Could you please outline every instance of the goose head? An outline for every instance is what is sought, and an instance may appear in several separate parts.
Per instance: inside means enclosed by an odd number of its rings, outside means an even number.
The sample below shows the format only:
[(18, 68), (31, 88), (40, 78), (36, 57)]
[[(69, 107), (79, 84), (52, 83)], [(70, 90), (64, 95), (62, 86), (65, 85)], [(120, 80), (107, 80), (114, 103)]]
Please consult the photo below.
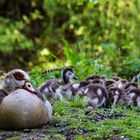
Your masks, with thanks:
[(73, 83), (72, 79), (73, 81), (73, 79), (77, 79), (76, 75), (74, 73), (72, 68), (68, 67), (69, 68), (65, 68), (62, 73), (62, 75), (63, 79), (66, 84), (69, 83)]
[(33, 87), (31, 83), (30, 82), (30, 78), (28, 74), (24, 71), (20, 69), (14, 69), (12, 70), (6, 74), (6, 75), (2, 84), (1, 85), (0, 89), (3, 90), (6, 95), (10, 94), (12, 92), (18, 89), (24, 89), (31, 93), (38, 94), (40, 93), (34, 88)]
[(25, 72), (23, 70), (17, 69), (13, 69), (15, 70), (12, 70), (6, 74), (6, 75), (2, 84), (3, 88), (6, 88), (4, 89), (8, 92), (11, 92), (18, 88), (22, 88), (27, 86), (29, 84), (25, 84), (28, 83), (30, 80), (29, 75)]

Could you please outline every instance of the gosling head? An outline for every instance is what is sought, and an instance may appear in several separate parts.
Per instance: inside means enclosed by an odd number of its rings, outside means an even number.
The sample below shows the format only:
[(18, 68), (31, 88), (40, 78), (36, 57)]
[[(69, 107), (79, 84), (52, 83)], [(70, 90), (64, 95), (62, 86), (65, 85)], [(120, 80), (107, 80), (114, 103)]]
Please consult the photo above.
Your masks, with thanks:
[(106, 89), (111, 89), (109, 88), (115, 87), (116, 81), (111, 79), (109, 79), (105, 81), (105, 85)]
[(74, 73), (72, 68), (68, 67), (69, 68), (65, 68), (62, 73), (62, 75), (63, 79), (66, 84), (68, 83), (72, 83), (73, 82), (72, 79), (77, 79), (76, 75)]
[(122, 79), (119, 77), (112, 77), (111, 79), (116, 80), (114, 81), (118, 81)]
[(100, 76), (99, 76), (95, 74), (91, 75), (86, 78), (86, 81), (91, 81), (91, 82), (95, 80), (100, 80)]

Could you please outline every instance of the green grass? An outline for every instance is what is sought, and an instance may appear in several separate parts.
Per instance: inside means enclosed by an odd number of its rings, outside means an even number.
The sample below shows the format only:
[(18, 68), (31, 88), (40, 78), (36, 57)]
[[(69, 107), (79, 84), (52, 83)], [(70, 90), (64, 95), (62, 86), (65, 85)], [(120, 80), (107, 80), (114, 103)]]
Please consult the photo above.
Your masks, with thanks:
[[(61, 123), (64, 123), (69, 122), (69, 125), (65, 127), (65, 129), (72, 130), (75, 134), (75, 139), (81, 139), (79, 138), (90, 139), (101, 139), (106, 138), (110, 139), (116, 136), (117, 136), (134, 139), (140, 139), (140, 134), (139, 136), (140, 130), (140, 115), (139, 108), (134, 107), (127, 109), (122, 106), (118, 106), (118, 107), (112, 109), (104, 108), (99, 108), (93, 109), (89, 108), (86, 106), (75, 106), (68, 106), (72, 103), (73, 105), (73, 101), (68, 101), (70, 102), (67, 104), (63, 104), (63, 114), (59, 115), (54, 118), (54, 120), (61, 121)], [(55, 102), (53, 107), (54, 107), (54, 112), (52, 113), (56, 113), (55, 111), (58, 111), (55, 107), (60, 105), (61, 107), (62, 103)], [(75, 100), (75, 103), (78, 102), (78, 100)], [(89, 114), (85, 113), (89, 111)]]

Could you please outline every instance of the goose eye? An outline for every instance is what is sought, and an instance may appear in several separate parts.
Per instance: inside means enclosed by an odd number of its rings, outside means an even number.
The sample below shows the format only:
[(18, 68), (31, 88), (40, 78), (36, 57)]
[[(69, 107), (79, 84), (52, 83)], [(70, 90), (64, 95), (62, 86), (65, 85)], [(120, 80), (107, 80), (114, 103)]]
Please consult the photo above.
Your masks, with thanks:
[(30, 92), (34, 93), (35, 91), (35, 90), (31, 84), (32, 83), (26, 82), (24, 86), (24, 90), (25, 89)]
[(29, 88), (32, 88), (32, 85), (29, 83), (28, 83), (25, 85)]
[(18, 72), (17, 72), (13, 74), (15, 79), (18, 80), (23, 80), (24, 79), (24, 75), (22, 73)]

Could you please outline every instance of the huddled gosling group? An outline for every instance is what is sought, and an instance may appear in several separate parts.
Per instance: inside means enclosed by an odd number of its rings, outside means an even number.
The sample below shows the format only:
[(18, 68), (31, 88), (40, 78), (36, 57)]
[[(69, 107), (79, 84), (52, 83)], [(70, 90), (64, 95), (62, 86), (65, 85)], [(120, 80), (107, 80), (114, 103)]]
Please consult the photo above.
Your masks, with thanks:
[(0, 129), (18, 129), (33, 128), (41, 125), (46, 123), (51, 120), (52, 116), (52, 107), (49, 101), (49, 99), (62, 101), (64, 98), (69, 99), (78, 96), (87, 100), (88, 104), (94, 107), (100, 107), (110, 105), (114, 107), (118, 104), (124, 104), (128, 106), (136, 105), (134, 106), (140, 106), (140, 88), (137, 83), (131, 82), (125, 79), (118, 77), (112, 77), (111, 79), (107, 79), (105, 76), (93, 75), (88, 76), (85, 80), (76, 82), (72, 81), (78, 77), (74, 73), (73, 69), (70, 67), (68, 67), (63, 70), (62, 75), (62, 80), (54, 79), (48, 79), (37, 88), (34, 88), (30, 82), (30, 78), (28, 74), (24, 71), (20, 69), (16, 69), (12, 70), (5, 75), (4, 79), (0, 85)]
[(120, 77), (113, 77), (109, 79), (107, 79), (107, 77), (94, 74), (89, 76), (83, 81), (77, 82), (72, 81), (77, 78), (74, 73), (72, 68), (65, 68), (62, 73), (62, 81), (60, 81), (56, 79), (47, 80), (38, 87), (38, 90), (41, 92), (42, 96), (46, 97), (48, 99), (57, 99), (61, 101), (64, 98), (68, 99), (74, 96), (79, 96), (85, 98), (88, 102), (88, 104), (94, 107), (99, 107), (106, 106), (110, 105), (110, 106), (114, 107), (119, 104), (123, 104), (127, 106), (133, 106), (131, 105), (140, 106), (140, 88), (137, 83), (131, 82), (127, 80)]

